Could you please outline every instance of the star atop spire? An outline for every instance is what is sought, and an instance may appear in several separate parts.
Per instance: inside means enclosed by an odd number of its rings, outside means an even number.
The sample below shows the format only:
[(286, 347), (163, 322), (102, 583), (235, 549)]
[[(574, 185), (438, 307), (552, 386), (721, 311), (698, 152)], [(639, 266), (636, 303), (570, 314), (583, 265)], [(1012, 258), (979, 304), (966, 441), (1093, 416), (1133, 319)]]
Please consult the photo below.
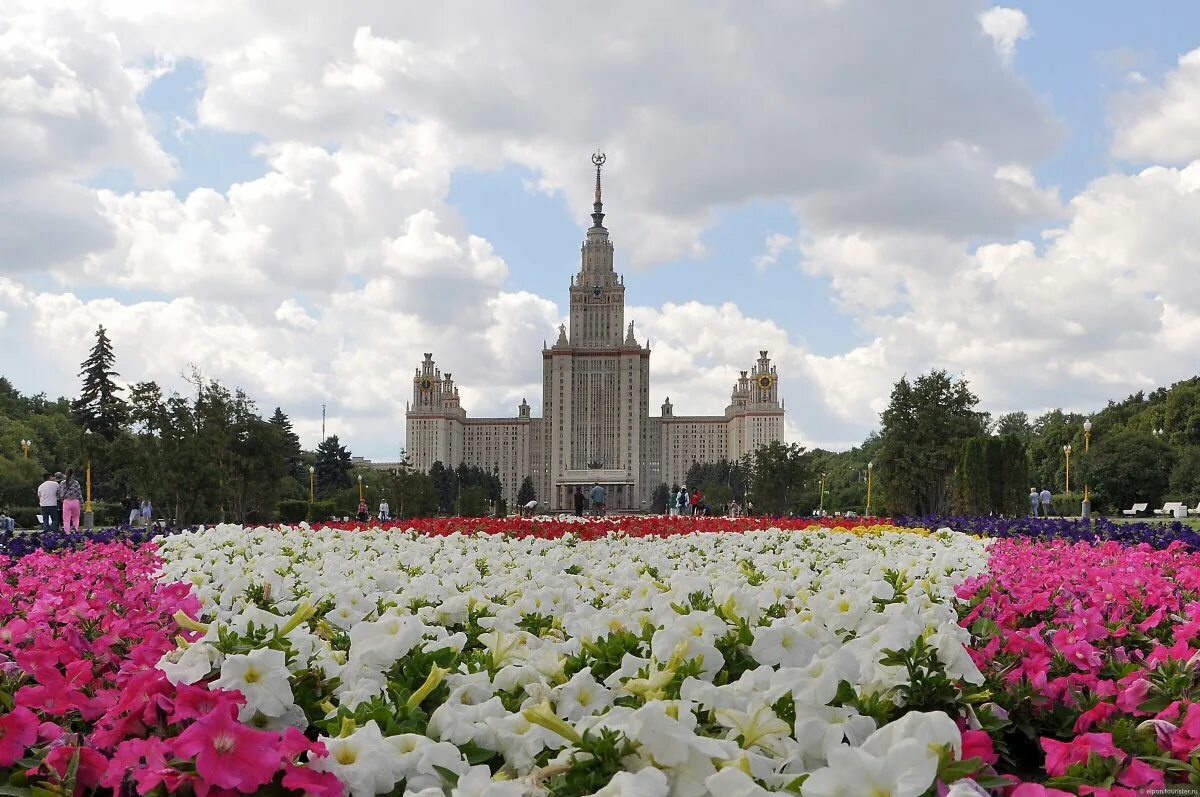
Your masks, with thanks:
[(602, 228), (604, 215), (603, 211), (601, 185), (601, 167), (606, 161), (606, 155), (598, 149), (593, 155), (591, 159), (596, 168), (596, 181), (595, 186), (594, 209), (592, 214), (593, 224), (593, 228)]

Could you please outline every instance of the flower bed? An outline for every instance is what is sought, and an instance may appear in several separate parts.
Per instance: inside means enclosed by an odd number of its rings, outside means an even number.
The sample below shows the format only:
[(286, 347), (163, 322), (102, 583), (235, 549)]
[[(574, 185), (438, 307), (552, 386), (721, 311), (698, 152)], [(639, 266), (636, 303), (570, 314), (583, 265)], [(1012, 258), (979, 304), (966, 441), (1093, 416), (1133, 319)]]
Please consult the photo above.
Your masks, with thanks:
[(696, 532), (729, 532), (736, 533), (769, 529), (798, 530), (818, 528), (851, 530), (875, 525), (890, 526), (892, 521), (882, 518), (774, 518), (762, 516), (743, 518), (711, 516), (616, 515), (604, 518), (564, 516), (485, 518), (422, 518), (392, 521), (386, 523), (332, 522), (311, 524), (313, 529), (364, 530), (384, 529), (404, 531), (413, 530), (426, 535), (439, 536), (457, 533), (479, 533), (552, 538), (568, 534), (587, 539), (594, 539), (615, 532), (634, 537), (663, 537)]
[(0, 781), (12, 793), (160, 793), (381, 794), (464, 797), (607, 795), (952, 795), (1132, 797), (1200, 777), (1192, 752), (1200, 746), (1194, 655), (1200, 630), (1200, 555), (1179, 544), (1162, 549), (1105, 542), (998, 540), (885, 526), (690, 534), (684, 521), (616, 533), (608, 523), (547, 525), (538, 520), (472, 535), (440, 527), (406, 530), (217, 527), (163, 538), (141, 547), (109, 543), (0, 561)]
[[(806, 797), (924, 785), (986, 771), (978, 731), (963, 730), (979, 679), (951, 602), (955, 586), (985, 566), (986, 545), (965, 535), (827, 531), (673, 535), (665, 538), (613, 535), (584, 543), (579, 536), (452, 535), (220, 527), (161, 540), (159, 584), (149, 578), (156, 560), (150, 549), (96, 544), (74, 553), (33, 553), (11, 567), (0, 603), (0, 651), (10, 658), (1, 692), (17, 696), (0, 714), (0, 778), (15, 784), (139, 791), (210, 791), (434, 795), (745, 794), (804, 788)], [(172, 611), (185, 630), (173, 641)]]
[(997, 538), (1029, 538), (1046, 540), (1097, 541), (1115, 541), (1128, 544), (1145, 543), (1157, 548), (1163, 548), (1178, 542), (1200, 550), (1200, 533), (1188, 525), (1178, 521), (1162, 522), (1117, 522), (1100, 516), (1087, 523), (1080, 519), (1055, 518), (968, 516), (937, 516), (897, 517), (893, 521), (896, 526), (934, 529), (947, 528), (968, 533)]
[(1006, 540), (993, 544), (988, 572), (961, 585), (959, 595), (967, 601), (963, 618), (978, 640), (971, 654), (987, 678), (987, 685), (1012, 723), (996, 738), (1007, 767), (1081, 794), (1139, 797), (1170, 782), (1200, 782), (1200, 766), (1195, 756), (1200, 744), (1200, 688), (1196, 680), (1197, 640), (1200, 630), (1200, 556), (1180, 543), (1158, 551), (1150, 546)]

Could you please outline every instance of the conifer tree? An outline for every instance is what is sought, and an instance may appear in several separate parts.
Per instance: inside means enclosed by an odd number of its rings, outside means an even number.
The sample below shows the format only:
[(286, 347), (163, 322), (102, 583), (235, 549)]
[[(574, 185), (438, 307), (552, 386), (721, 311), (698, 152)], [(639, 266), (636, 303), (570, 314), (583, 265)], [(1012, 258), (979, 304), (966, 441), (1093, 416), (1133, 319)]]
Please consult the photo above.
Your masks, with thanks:
[(79, 375), (84, 380), (80, 396), (72, 405), (72, 411), (77, 423), (111, 442), (119, 435), (128, 415), (128, 405), (120, 395), (120, 389), (113, 379), (119, 374), (113, 369), (115, 357), (111, 343), (103, 326), (99, 326), (96, 332), (96, 341), (89, 355), (82, 364)]
[(333, 435), (318, 445), (316, 452), (315, 471), (317, 491), (323, 493), (327, 490), (341, 489), (352, 486), (351, 471), (353, 466), (350, 452), (341, 445), (337, 436)]
[(523, 480), (519, 488), (517, 496), (517, 502), (519, 506), (525, 506), (527, 503), (536, 499), (536, 490), (531, 476), (527, 475)]

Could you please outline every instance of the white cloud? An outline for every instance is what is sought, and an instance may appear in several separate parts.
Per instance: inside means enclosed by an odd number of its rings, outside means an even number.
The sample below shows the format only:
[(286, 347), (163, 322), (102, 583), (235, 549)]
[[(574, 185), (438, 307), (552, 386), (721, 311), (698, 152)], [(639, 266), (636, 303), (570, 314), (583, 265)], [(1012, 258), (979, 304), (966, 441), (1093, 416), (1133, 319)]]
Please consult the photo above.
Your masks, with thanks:
[[(101, 10), (27, 4), (0, 29), (0, 167), (0, 307), (6, 345), (0, 368), (29, 389), (69, 394), (96, 324), (110, 328), (124, 376), (180, 386), (178, 373), (188, 362), (292, 413), (308, 445), (316, 441), (321, 403), (329, 405), (330, 427), (363, 453), (391, 457), (400, 444), (413, 367), (428, 350), (456, 377), (472, 415), (507, 414), (540, 396), (540, 344), (554, 338), (569, 271), (539, 294), (511, 290), (506, 262), (446, 201), (455, 170), (520, 164), (531, 170), (534, 190), (561, 193), (582, 224), (592, 200), (582, 158), (599, 144), (610, 154), (605, 193), (616, 244), (640, 267), (703, 251), (703, 233), (721, 211), (751, 200), (785, 200), (797, 211), (798, 233), (769, 235), (755, 264), (766, 270), (794, 250), (804, 271), (829, 280), (833, 299), (865, 334), (867, 343), (830, 356), (815, 356), (773, 321), (748, 315), (732, 303), (630, 307), (640, 338), (653, 340), (652, 405), (670, 395), (681, 413), (719, 413), (735, 378), (766, 347), (780, 368), (791, 433), (809, 445), (847, 444), (871, 430), (896, 378), (938, 366), (967, 375), (991, 407), (1094, 406), (1118, 394), (1179, 378), (1200, 334), (1200, 291), (1190, 273), (1200, 248), (1195, 228), (1200, 180), (1190, 123), (1200, 56), (1190, 55), (1158, 86), (1137, 87), (1122, 102), (1114, 153), (1186, 166), (1099, 178), (1064, 205), (1054, 188), (1038, 185), (1033, 170), (1058, 142), (1058, 123), (1009, 62), (1029, 23), (1019, 11), (954, 0), (913, 5), (849, 0), (756, 7), (610, 4), (601, 9), (498, 7), (490, 3), (411, 8), (380, 2), (295, 12), (267, 5), (246, 5), (231, 31), (226, 8), (184, 0), (169, 7), (115, 0)], [(148, 80), (182, 59), (198, 60), (207, 78), (196, 119), (183, 126), (254, 133), (263, 140), (267, 173), (220, 191), (202, 188), (182, 197), (161, 188), (174, 170), (137, 104)], [(85, 182), (113, 166), (140, 179), (137, 191), (94, 190)], [(1012, 239), (1015, 229), (1049, 220), (1062, 224), (1037, 243)], [(921, 29), (920, 59), (898, 29)]]
[(1160, 84), (1149, 83), (1142, 75), (1130, 81), (1130, 90), (1114, 98), (1113, 109), (1115, 131), (1112, 149), (1115, 156), (1133, 161), (1177, 165), (1184, 165), (1200, 156), (1200, 48), (1180, 56), (1175, 70), (1169, 73)]
[(768, 235), (765, 240), (763, 253), (755, 257), (752, 263), (757, 272), (763, 272), (777, 264), (783, 252), (793, 247), (795, 241), (791, 236), (776, 232)]
[(1016, 42), (1030, 37), (1031, 33), (1028, 18), (1021, 10), (996, 5), (979, 15), (979, 21), (984, 33), (991, 38), (997, 51), (1006, 62), (1011, 62), (1015, 54)]
[[(478, 3), (403, 8), (383, 1), (309, 10), (305, 15), (255, 6), (229, 31), (227, 9), (184, 3), (169, 14), (131, 6), (113, 7), (114, 25), (133, 46), (203, 61), (207, 86), (199, 105), (199, 124), (321, 146), (351, 144), (395, 130), (430, 143), (427, 154), (447, 169), (520, 163), (535, 171), (538, 189), (563, 193), (582, 224), (591, 203), (589, 188), (578, 179), (580, 156), (601, 145), (610, 155), (610, 196), (626, 253), (641, 267), (703, 251), (702, 234), (718, 209), (758, 197), (793, 198), (806, 217), (850, 230), (864, 224), (918, 227), (934, 234), (1009, 235), (1024, 222), (1056, 209), (1037, 200), (1035, 185), (1018, 192), (994, 174), (1005, 163), (1031, 163), (1051, 153), (1060, 129), (1048, 108), (1006, 65), (980, 28), (978, 1), (934, 0), (916, 6), (856, 0), (765, 5), (749, 13), (737, 4), (716, 5), (700, 13), (683, 2), (654, 6), (628, 0), (593, 9), (565, 6), (551, 9)], [(894, 35), (898, 29), (921, 29), (923, 58), (912, 58), (912, 40)], [(1011, 10), (994, 10), (983, 15), (1014, 36)]]

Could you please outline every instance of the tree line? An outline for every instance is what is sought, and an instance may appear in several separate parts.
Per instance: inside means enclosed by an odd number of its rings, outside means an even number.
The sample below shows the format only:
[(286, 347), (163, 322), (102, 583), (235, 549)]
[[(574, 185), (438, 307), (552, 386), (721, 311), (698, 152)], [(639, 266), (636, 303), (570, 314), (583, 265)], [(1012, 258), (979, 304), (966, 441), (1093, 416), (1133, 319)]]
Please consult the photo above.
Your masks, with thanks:
[[(1010, 514), (1024, 513), (1029, 489), (1048, 489), (1060, 497), (1063, 508), (1077, 511), (1083, 485), (1088, 484), (1095, 510), (1111, 512), (1140, 500), (1158, 506), (1165, 500), (1200, 501), (1200, 376), (1113, 402), (1089, 416), (1056, 409), (1032, 418), (1020, 411), (994, 417), (978, 409), (979, 400), (965, 380), (935, 369), (912, 380), (903, 376), (894, 386), (878, 432), (848, 451), (834, 452), (775, 442), (737, 460), (693, 464), (683, 482), (704, 491), (707, 503), (721, 512), (733, 500), (766, 514), (808, 514), (817, 509), (866, 512), (872, 475), (871, 510), (878, 515), (956, 512)], [(354, 514), (360, 486), (372, 512), (386, 498), (394, 515), (483, 514), (503, 507), (499, 475), (473, 466), (436, 463), (429, 472), (356, 469), (350, 452), (335, 435), (304, 451), (286, 413), (279, 407), (265, 415), (245, 393), (191, 370), (184, 392), (167, 391), (151, 380), (121, 388), (111, 342), (102, 326), (80, 372), (80, 395), (73, 400), (23, 395), (0, 376), (0, 507), (30, 509), (43, 471), (82, 470), (91, 461), (98, 522), (116, 522), (123, 497), (151, 498), (162, 515), (186, 523), (226, 519), (239, 522), (314, 519)], [(661, 512), (674, 485), (661, 484), (654, 489), (652, 508)], [(518, 490), (519, 505), (538, 498), (528, 475)], [(1071, 492), (1066, 496), (1066, 445), (1071, 446)], [(1093, 431), (1085, 444), (1083, 423), (1090, 419)]]

